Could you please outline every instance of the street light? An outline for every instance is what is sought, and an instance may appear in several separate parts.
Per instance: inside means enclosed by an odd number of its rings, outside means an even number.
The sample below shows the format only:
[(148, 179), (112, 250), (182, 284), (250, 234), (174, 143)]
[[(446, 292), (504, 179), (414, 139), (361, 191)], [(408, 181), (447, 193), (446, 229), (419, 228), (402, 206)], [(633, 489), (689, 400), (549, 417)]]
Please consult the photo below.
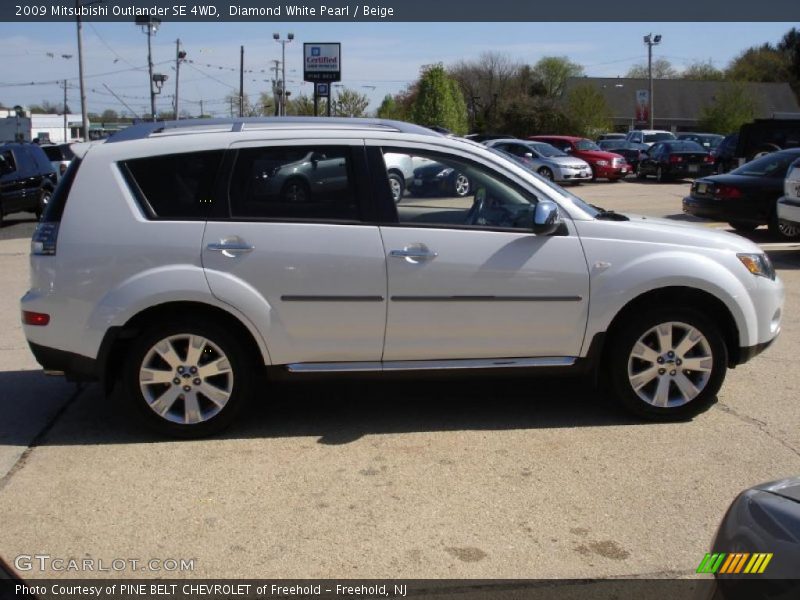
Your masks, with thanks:
[(654, 35), (651, 33), (644, 36), (644, 42), (648, 47), (648, 66), (649, 88), (649, 125), (650, 129), (654, 129), (653, 98), (653, 88), (652, 65), (652, 47), (659, 44), (661, 42), (662, 36), (659, 34)]
[(151, 42), (151, 38), (158, 30), (161, 23), (160, 19), (148, 15), (135, 17), (135, 22), (137, 26), (141, 27), (143, 33), (147, 34), (148, 48), (148, 68), (151, 104), (151, 113), (152, 121), (156, 121), (155, 98), (156, 92), (154, 88), (154, 80), (152, 56)]
[(285, 45), (292, 42), (294, 38), (294, 33), (287, 33), (287, 39), (281, 39), (280, 33), (273, 33), (273, 39), (282, 45), (282, 80), (279, 89), (281, 90), (279, 108), (279, 115), (284, 116), (286, 115), (286, 96), (288, 95), (286, 92), (286, 80), (285, 57)]

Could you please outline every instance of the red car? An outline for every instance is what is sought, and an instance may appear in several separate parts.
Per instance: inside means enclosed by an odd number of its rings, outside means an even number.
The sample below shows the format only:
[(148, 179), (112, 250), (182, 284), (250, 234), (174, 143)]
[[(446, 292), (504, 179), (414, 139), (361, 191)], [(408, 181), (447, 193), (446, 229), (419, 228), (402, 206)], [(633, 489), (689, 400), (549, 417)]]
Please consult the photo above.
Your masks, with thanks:
[(531, 136), (527, 139), (545, 142), (571, 155), (581, 159), (589, 163), (592, 169), (593, 179), (600, 178), (605, 178), (611, 181), (616, 181), (631, 173), (632, 169), (623, 156), (600, 149), (595, 142), (585, 138), (570, 136), (541, 135), (537, 136)]

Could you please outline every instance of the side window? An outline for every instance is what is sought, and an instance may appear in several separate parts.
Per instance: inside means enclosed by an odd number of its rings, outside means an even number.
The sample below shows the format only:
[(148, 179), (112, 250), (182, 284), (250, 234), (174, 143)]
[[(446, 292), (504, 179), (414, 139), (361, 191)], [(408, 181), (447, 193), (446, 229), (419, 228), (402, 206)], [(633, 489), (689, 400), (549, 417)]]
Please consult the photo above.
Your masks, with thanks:
[[(489, 168), (457, 157), (436, 153), (416, 153), (410, 157), (414, 166), (413, 179), (409, 184), (406, 193), (396, 206), (399, 224), (439, 227), (446, 228), (450, 226), (498, 229), (515, 229), (530, 230), (537, 197), (519, 188)], [(399, 152), (396, 148), (384, 152)]]
[(15, 160), (13, 154), (9, 149), (0, 153), (0, 165), (2, 169), (2, 174), (6, 174), (14, 172), (17, 169)]
[(239, 150), (234, 165), (229, 192), (231, 216), (235, 218), (266, 218), (310, 220), (339, 220), (352, 221), (360, 218), (357, 196), (354, 185), (353, 168), (350, 149), (345, 146), (292, 146), (288, 147), (259, 147)]
[(204, 218), (212, 200), (214, 184), (224, 151), (209, 151), (159, 156), (129, 160), (122, 163), (123, 168), (135, 193), (144, 204), (145, 211), (156, 217), (169, 219)]

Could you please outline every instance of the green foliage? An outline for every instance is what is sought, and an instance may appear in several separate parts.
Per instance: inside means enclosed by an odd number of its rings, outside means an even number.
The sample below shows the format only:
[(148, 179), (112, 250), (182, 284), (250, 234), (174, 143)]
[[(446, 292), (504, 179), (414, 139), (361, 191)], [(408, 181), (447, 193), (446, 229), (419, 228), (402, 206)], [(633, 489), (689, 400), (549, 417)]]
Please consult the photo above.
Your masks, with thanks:
[(536, 81), (539, 84), (542, 94), (550, 98), (558, 98), (563, 94), (567, 79), (571, 77), (578, 77), (583, 76), (584, 70), (582, 66), (569, 60), (567, 57), (559, 56), (547, 56), (542, 58), (533, 66), (532, 73)]
[(381, 104), (377, 110), (377, 117), (384, 119), (404, 120), (405, 116), (403, 108), (394, 96), (386, 94)]
[(610, 110), (602, 94), (595, 88), (588, 84), (582, 84), (571, 89), (567, 95), (565, 112), (572, 124), (573, 132), (577, 135), (593, 138), (598, 134), (612, 129), (611, 115)]
[(788, 82), (790, 77), (791, 64), (787, 55), (769, 44), (765, 44), (761, 46), (749, 48), (736, 57), (729, 66), (726, 74), (728, 79), (735, 81), (764, 82)]
[(725, 78), (724, 72), (714, 66), (711, 60), (695, 62), (691, 64), (681, 73), (680, 77), (684, 79), (693, 80), (720, 81)]
[[(667, 59), (660, 58), (652, 61), (652, 75), (654, 79), (674, 79), (680, 76), (678, 72)], [(626, 75), (627, 78), (634, 78), (645, 79), (649, 78), (648, 66), (646, 62), (631, 66)]]
[(725, 135), (739, 130), (742, 124), (753, 121), (758, 108), (757, 102), (750, 94), (745, 86), (739, 83), (731, 83), (723, 87), (713, 103), (702, 108), (700, 124), (701, 130)]
[(366, 116), (366, 110), (369, 104), (369, 100), (367, 96), (349, 88), (340, 88), (332, 104), (332, 116), (358, 117), (362, 117)]
[(421, 76), (418, 86), (418, 92), (412, 107), (411, 116), (412, 121), (424, 126), (436, 125), (446, 128), (456, 134), (461, 135), (467, 132), (467, 110), (463, 95), (456, 81), (447, 75), (443, 66), (440, 62), (439, 64), (423, 67)]
[[(286, 115), (301, 116), (314, 116), (314, 111), (313, 98), (304, 94), (299, 94), (298, 96), (290, 99), (287, 103)], [(327, 114), (322, 112), (321, 107), (319, 107), (319, 114)], [(272, 104), (272, 100), (270, 95), (270, 104)]]

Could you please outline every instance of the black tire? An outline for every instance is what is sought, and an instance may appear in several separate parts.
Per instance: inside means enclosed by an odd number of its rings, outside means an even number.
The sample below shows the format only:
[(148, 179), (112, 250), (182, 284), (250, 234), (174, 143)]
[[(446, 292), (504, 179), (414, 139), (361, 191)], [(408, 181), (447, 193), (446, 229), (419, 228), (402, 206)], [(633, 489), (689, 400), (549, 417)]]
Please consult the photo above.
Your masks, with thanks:
[(659, 183), (663, 183), (668, 182), (669, 178), (664, 172), (662, 167), (658, 165), (656, 172), (656, 181)]
[[(247, 345), (229, 329), (216, 323), (186, 317), (164, 322), (157, 322), (148, 327), (131, 343), (124, 361), (122, 376), (123, 392), (127, 401), (150, 428), (162, 434), (182, 438), (198, 438), (214, 434), (229, 426), (243, 407), (253, 395), (258, 378), (257, 357), (250, 356), (246, 351)], [(198, 362), (201, 367), (216, 361), (218, 356), (210, 346), (215, 346), (227, 359), (230, 370), (230, 381), (226, 374), (215, 376), (206, 381), (199, 379), (200, 374), (178, 376), (170, 383), (148, 385), (140, 383), (140, 371), (158, 343), (169, 338), (179, 338), (185, 335), (199, 336), (211, 343), (203, 348)], [(199, 399), (197, 414), (208, 418), (196, 423), (181, 422), (180, 408), (183, 407), (183, 421), (188, 420), (188, 408), (181, 396), (172, 401), (166, 412), (168, 416), (159, 415), (144, 396), (143, 386), (154, 396), (154, 405), (165, 395), (171, 391), (180, 393), (173, 383), (178, 379), (180, 387), (212, 384), (216, 387), (230, 388), (229, 396), (221, 409), (198, 389), (193, 396)], [(154, 365), (149, 359), (147, 367), (163, 369), (168, 373), (171, 369), (166, 361), (156, 358), (164, 364)], [(180, 355), (181, 345), (177, 341), (173, 348), (181, 363), (188, 357)], [(188, 342), (185, 347), (188, 353)]]
[(777, 211), (773, 209), (768, 226), (770, 234), (774, 237), (782, 241), (800, 239), (800, 227), (791, 225), (785, 222), (780, 222), (777, 216)]
[[(616, 400), (629, 411), (638, 416), (649, 420), (660, 421), (685, 420), (707, 410), (715, 401), (727, 370), (727, 349), (718, 326), (699, 312), (686, 308), (657, 307), (629, 316), (610, 337), (607, 348), (604, 376), (610, 391)], [(685, 325), (701, 333), (704, 341), (693, 347), (680, 357), (664, 358), (665, 362), (659, 364), (653, 360), (641, 360), (633, 356), (633, 350), (644, 335), (658, 326), (672, 322), (673, 344), (679, 345), (679, 341), (686, 332)], [(699, 371), (689, 371), (680, 368), (682, 362), (703, 356), (704, 368), (710, 363), (711, 371), (706, 375)], [(689, 380), (696, 388), (702, 383), (698, 394), (684, 403), (679, 402), (686, 399), (678, 385), (678, 377)], [(630, 379), (635, 379), (638, 373), (641, 382), (649, 382), (639, 388), (643, 396), (653, 395), (654, 404), (639, 396)], [(661, 379), (664, 383), (668, 407), (655, 405)], [(660, 354), (655, 338), (648, 337), (648, 346)], [(659, 374), (648, 379), (647, 373), (652, 367)], [(657, 369), (664, 369), (663, 374)], [(629, 375), (629, 365), (632, 371)]]
[(308, 185), (303, 179), (293, 178), (285, 183), (281, 191), (281, 196), (286, 202), (295, 203), (302, 203), (310, 201), (310, 189)]
[(541, 167), (537, 172), (539, 175), (546, 179), (550, 181), (554, 181), (554, 175), (552, 171), (552, 170), (547, 167)]
[(388, 174), (388, 178), (393, 200), (395, 204), (399, 203), (402, 200), (405, 189), (405, 181), (402, 175), (394, 171)]
[(645, 180), (647, 176), (643, 171), (640, 163), (637, 167), (636, 172), (636, 177), (641, 180)]
[(749, 233), (754, 231), (758, 226), (755, 224), (747, 222), (732, 221), (728, 223), (735, 231), (743, 233)]

